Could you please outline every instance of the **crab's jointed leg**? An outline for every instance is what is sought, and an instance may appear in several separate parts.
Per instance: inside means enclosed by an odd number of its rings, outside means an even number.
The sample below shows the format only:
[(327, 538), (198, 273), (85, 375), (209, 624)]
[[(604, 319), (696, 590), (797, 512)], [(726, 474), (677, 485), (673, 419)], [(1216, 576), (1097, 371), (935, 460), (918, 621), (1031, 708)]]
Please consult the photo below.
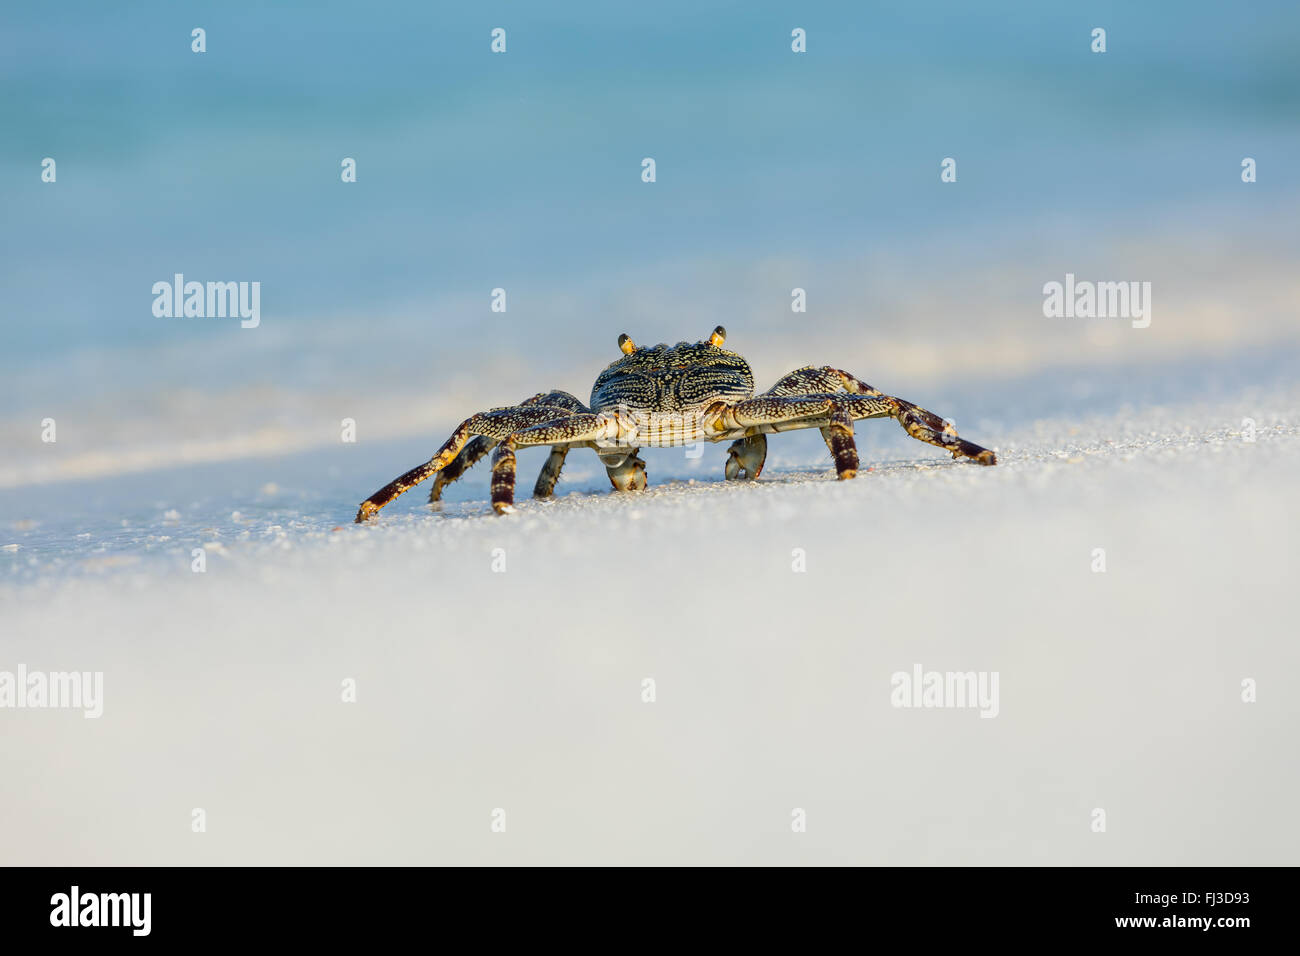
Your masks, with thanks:
[(819, 429), (830, 451), (835, 465), (838, 480), (846, 480), (855, 477), (860, 466), (854, 438), (853, 417), (843, 409), (837, 409), (831, 423)]
[[(760, 437), (763, 433), (785, 431), (811, 427), (820, 427), (834, 457), (838, 478), (847, 479), (855, 476), (858, 462), (853, 436), (853, 420), (889, 415), (889, 406), (885, 401), (872, 396), (815, 394), (800, 396), (760, 396), (721, 408), (719, 424), (728, 430), (739, 428), (748, 432), (745, 441)], [(751, 455), (765, 454), (765, 441), (761, 445), (753, 442)], [(728, 474), (735, 467), (729, 459)]]
[(938, 416), (910, 402), (883, 393), (846, 372), (830, 367), (807, 367), (787, 374), (764, 394), (721, 409), (718, 423), (725, 428), (744, 428), (748, 435), (731, 446), (726, 472), (728, 478), (737, 476), (743, 468), (742, 454), (761, 463), (766, 448), (763, 433), (818, 426), (834, 459), (839, 479), (854, 478), (859, 465), (853, 434), (853, 421), (866, 418), (893, 417), (912, 437), (945, 449), (955, 458), (966, 457), (982, 465), (996, 464), (996, 453), (958, 437), (955, 429)]
[[(480, 446), (479, 456), (494, 444), (517, 432), (534, 426), (582, 417), (573, 413), (567, 404), (554, 406), (538, 404), (524, 405), (495, 409), (472, 416), (460, 425), (429, 461), (405, 473), (382, 488), (361, 504), (356, 519), (358, 523), (364, 521), (407, 490), (451, 466), (474, 437), (479, 436), (492, 440), (485, 446)], [(462, 474), (472, 461), (468, 461), (456, 470), (456, 475)]]
[(480, 435), (470, 440), (453, 460), (435, 475), (428, 500), (431, 505), (439, 505), (444, 487), (457, 480), (496, 445), (496, 441)]
[[(546, 444), (571, 447), (605, 441), (620, 437), (621, 424), (617, 416), (589, 412), (561, 417), (517, 430), (502, 439), (494, 451), (491, 496), (492, 506), (498, 515), (513, 512), (516, 465), (515, 449)], [(635, 458), (634, 452), (627, 460)]]
[(994, 452), (959, 438), (955, 428), (939, 416), (903, 399), (887, 395), (845, 371), (828, 366), (803, 368), (790, 373), (777, 382), (767, 394), (807, 394), (813, 392), (845, 392), (856, 395), (866, 395), (884, 400), (888, 404), (885, 416), (853, 416), (858, 417), (894, 417), (911, 437), (941, 447), (953, 454), (954, 459), (967, 457), (982, 465), (996, 465), (996, 456)]
[(539, 474), (534, 487), (533, 497), (542, 499), (551, 497), (571, 446), (567, 445), (553, 445), (550, 453)]
[[(498, 442), (480, 435), (469, 441), (453, 461), (436, 473), (428, 498), (430, 505), (438, 505), (445, 486), (457, 480), (492, 449)], [(534, 489), (534, 497), (542, 498), (550, 497), (558, 480), (567, 452), (567, 447), (555, 446), (541, 471)], [(588, 412), (586, 406), (573, 395), (561, 390), (544, 393), (539, 393), (519, 403), (519, 407), (542, 405), (551, 408), (569, 409), (574, 412)]]

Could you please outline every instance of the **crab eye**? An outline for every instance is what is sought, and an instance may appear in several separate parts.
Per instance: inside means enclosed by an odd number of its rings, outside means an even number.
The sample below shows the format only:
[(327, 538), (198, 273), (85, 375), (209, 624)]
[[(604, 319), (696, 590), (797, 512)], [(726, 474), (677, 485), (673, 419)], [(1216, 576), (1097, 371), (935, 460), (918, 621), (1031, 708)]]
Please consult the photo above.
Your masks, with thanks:
[(725, 340), (726, 334), (725, 328), (721, 326), (717, 326), (710, 335), (709, 342), (713, 347), (721, 347)]
[(620, 335), (617, 341), (620, 349), (625, 355), (629, 355), (636, 351), (637, 347), (631, 338), (625, 333)]

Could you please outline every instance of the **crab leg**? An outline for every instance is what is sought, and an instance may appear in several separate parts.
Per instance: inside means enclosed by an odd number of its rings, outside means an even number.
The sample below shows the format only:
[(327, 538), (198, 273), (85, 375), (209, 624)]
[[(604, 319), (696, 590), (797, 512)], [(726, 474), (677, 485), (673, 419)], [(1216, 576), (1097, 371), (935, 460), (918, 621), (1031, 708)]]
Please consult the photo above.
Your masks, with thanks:
[(366, 520), (405, 491), (436, 474), (452, 464), (474, 435), (499, 440), (528, 427), (572, 417), (576, 418), (569, 409), (556, 406), (531, 405), (503, 408), (477, 414), (462, 423), (429, 461), (408, 471), (380, 489), (361, 504), (355, 520), (360, 523)]
[(752, 432), (741, 441), (750, 443), (749, 447), (733, 445), (727, 467), (728, 478), (744, 464), (739, 456), (747, 451), (750, 461), (765, 453), (765, 438), (760, 446), (752, 440), (767, 432), (777, 432), (812, 427), (820, 427), (834, 458), (838, 477), (843, 480), (855, 477), (859, 465), (853, 437), (853, 421), (860, 418), (879, 417), (890, 414), (890, 407), (884, 399), (863, 395), (838, 395), (820, 394), (797, 396), (761, 396), (739, 402), (723, 410), (720, 423), (729, 428), (741, 428)]
[(360, 523), (366, 520), (408, 489), (431, 477), (452, 462), (463, 446), (470, 440), (469, 421), (461, 425), (428, 462), (410, 470), (384, 486), (361, 503), (355, 522)]
[(513, 511), (517, 448), (546, 444), (569, 447), (606, 441), (620, 437), (621, 424), (616, 416), (584, 412), (518, 430), (504, 438), (494, 451), (491, 496), (492, 505), (497, 514), (506, 514)]
[[(459, 478), (499, 443), (481, 436), (475, 436), (464, 448), (454, 460), (435, 475), (428, 499), (431, 505), (439, 505), (444, 487)], [(538, 475), (533, 494), (537, 498), (547, 498), (552, 496), (570, 446), (553, 446), (551, 452)]]
[(902, 399), (887, 398), (895, 406), (891, 416), (897, 420), (911, 437), (945, 449), (951, 452), (954, 459), (969, 458), (979, 464), (988, 466), (996, 464), (996, 456), (994, 452), (958, 437), (955, 428), (935, 414)]
[(533, 494), (535, 498), (551, 498), (571, 445), (554, 445), (536, 480)]
[[(812, 427), (820, 428), (834, 459), (838, 477), (846, 480), (857, 475), (858, 461), (853, 435), (853, 422), (862, 418), (895, 417), (911, 436), (949, 451), (957, 458), (964, 456), (984, 465), (996, 464), (995, 453), (957, 437), (955, 430), (937, 416), (909, 402), (889, 396), (841, 393), (798, 396), (762, 396), (737, 403), (722, 410), (719, 422), (727, 431), (736, 428), (747, 430), (749, 436)], [(729, 460), (728, 473), (736, 467)], [(758, 451), (750, 450), (751, 457), (756, 456)]]
[(439, 503), (445, 486), (461, 478), (463, 474), (483, 457), (496, 445), (495, 441), (479, 434), (470, 440), (453, 460), (435, 475), (428, 500), (431, 505)]
[[(982, 465), (996, 465), (996, 453), (958, 437), (955, 429), (938, 416), (906, 400), (887, 395), (845, 371), (826, 366), (797, 369), (783, 377), (763, 395), (732, 407), (741, 425), (751, 425), (750, 418), (763, 431), (781, 431), (790, 428), (819, 427), (836, 463), (837, 472), (841, 478), (852, 477), (858, 467), (853, 438), (852, 421), (864, 418), (893, 417), (912, 437), (952, 452), (954, 458), (967, 457)], [(823, 402), (830, 400), (836, 409), (826, 420), (816, 405), (803, 405), (804, 401)], [(728, 477), (735, 466), (728, 461)], [(749, 454), (753, 457), (759, 453), (751, 447)]]
[(821, 433), (831, 453), (837, 473), (837, 479), (846, 480), (855, 477), (860, 466), (854, 436), (853, 417), (844, 409), (837, 409), (834, 418), (830, 424), (821, 428)]
[(815, 383), (826, 391), (822, 383), (833, 382), (848, 393), (867, 395), (885, 399), (891, 406), (890, 417), (895, 418), (912, 437), (952, 452), (954, 458), (967, 457), (982, 465), (996, 465), (996, 456), (994, 452), (959, 438), (955, 429), (937, 415), (903, 399), (886, 395), (848, 372), (830, 367), (810, 367), (792, 372), (777, 383), (769, 393), (775, 392), (779, 389), (806, 387)]
[[(436, 505), (440, 500), (445, 486), (457, 480), (495, 446), (496, 441), (480, 435), (469, 441), (455, 459), (436, 474), (428, 499), (431, 505)], [(541, 471), (534, 489), (534, 496), (541, 498), (549, 497), (553, 492), (567, 453), (567, 448), (556, 446)], [(562, 391), (554, 391), (546, 393), (539, 393), (519, 403), (519, 407), (540, 405), (548, 407), (565, 409), (575, 412), (588, 412), (586, 406), (573, 395)]]

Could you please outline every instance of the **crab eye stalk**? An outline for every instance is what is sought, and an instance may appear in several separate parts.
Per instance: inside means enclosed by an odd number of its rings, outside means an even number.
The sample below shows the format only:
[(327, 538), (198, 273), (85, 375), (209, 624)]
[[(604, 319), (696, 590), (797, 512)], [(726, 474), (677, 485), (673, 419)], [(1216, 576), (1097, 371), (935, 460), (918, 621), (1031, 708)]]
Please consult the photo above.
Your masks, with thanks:
[(637, 347), (631, 338), (625, 333), (619, 336), (618, 341), (618, 345), (620, 349), (625, 355), (629, 355), (636, 351)]
[(725, 328), (721, 326), (717, 326), (710, 335), (709, 342), (713, 347), (722, 347), (726, 337), (726, 332)]

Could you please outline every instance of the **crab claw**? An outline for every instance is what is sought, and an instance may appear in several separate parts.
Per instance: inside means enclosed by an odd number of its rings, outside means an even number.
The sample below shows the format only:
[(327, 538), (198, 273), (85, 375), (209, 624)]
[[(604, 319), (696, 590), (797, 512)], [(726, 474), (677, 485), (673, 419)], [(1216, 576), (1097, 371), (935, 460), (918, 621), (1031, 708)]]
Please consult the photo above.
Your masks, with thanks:
[(735, 440), (727, 451), (729, 456), (725, 468), (725, 479), (734, 480), (741, 478), (752, 479), (758, 478), (764, 465), (767, 451), (766, 437), (762, 434)]
[(612, 466), (607, 465), (607, 471), (613, 488), (617, 491), (637, 491), (644, 490), (648, 484), (645, 462), (639, 458), (635, 451), (619, 464)]

